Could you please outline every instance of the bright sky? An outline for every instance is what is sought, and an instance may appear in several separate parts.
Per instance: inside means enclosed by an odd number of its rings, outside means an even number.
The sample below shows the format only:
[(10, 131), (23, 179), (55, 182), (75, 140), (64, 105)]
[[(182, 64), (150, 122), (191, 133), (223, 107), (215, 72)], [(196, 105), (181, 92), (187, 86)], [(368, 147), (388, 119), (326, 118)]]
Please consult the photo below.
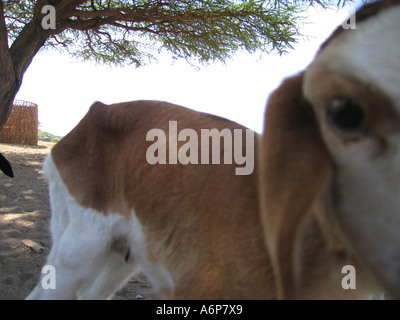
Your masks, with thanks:
[(48, 50), (36, 55), (25, 75), (22, 86), (16, 98), (33, 102), (38, 104), (40, 129), (61, 136), (67, 134), (81, 119), (95, 100), (108, 104), (142, 99), (161, 100), (171, 102), (197, 110), (214, 114), (233, 120), (261, 133), (265, 106), (268, 96), (284, 78), (305, 68), (312, 60), (319, 46), (342, 21), (353, 11), (354, 4), (339, 10), (335, 8), (327, 10), (310, 8), (307, 13), (309, 17), (301, 30), (308, 38), (302, 39), (287, 55), (281, 56), (275, 54), (259, 56), (242, 53), (223, 64), (217, 63), (201, 67), (197, 70), (184, 61), (175, 62), (172, 66), (170, 57), (160, 56), (159, 62), (137, 69), (133, 67), (111, 67), (95, 65), (90, 62), (77, 62), (65, 54)]

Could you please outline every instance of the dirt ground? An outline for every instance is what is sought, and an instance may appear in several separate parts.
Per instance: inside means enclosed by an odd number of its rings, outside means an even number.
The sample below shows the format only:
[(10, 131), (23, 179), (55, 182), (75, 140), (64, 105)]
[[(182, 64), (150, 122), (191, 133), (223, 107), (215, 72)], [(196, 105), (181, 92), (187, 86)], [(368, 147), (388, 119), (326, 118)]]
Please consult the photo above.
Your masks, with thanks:
[[(51, 247), (51, 239), (49, 231), (50, 211), (46, 179), (42, 175), (42, 163), (54, 144), (40, 141), (38, 146), (25, 146), (6, 144), (0, 144), (0, 152), (11, 162), (15, 177), (11, 179), (0, 172), (0, 300), (15, 300), (24, 299), (37, 283), (43, 266)], [(143, 275), (138, 275), (130, 280), (127, 284), (114, 295), (113, 299), (153, 299), (151, 286)], [(23, 243), (24, 240), (30, 240), (40, 245), (43, 249), (41, 253), (36, 252)]]

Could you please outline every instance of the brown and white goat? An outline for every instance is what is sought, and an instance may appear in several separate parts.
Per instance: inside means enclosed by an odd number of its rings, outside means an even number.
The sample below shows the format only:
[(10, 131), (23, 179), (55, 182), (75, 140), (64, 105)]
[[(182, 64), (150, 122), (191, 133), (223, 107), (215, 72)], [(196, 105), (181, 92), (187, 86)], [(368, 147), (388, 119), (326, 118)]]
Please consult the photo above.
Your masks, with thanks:
[[(107, 106), (96, 102), (80, 123), (54, 147), (44, 166), (45, 173), (49, 179), (52, 215), (51, 226), (53, 245), (47, 261), (56, 270), (56, 289), (43, 289), (40, 282), (29, 298), (108, 298), (134, 273), (141, 270), (147, 275), (159, 297), (185, 299), (238, 299), (243, 298), (266, 299), (275, 297), (274, 281), (265, 245), (259, 216), (257, 187), (258, 179), (256, 167), (252, 174), (236, 175), (235, 163), (219, 164), (183, 164), (177, 161), (173, 164), (155, 164), (146, 156), (154, 144), (159, 142), (158, 156), (165, 153), (169, 157), (173, 150), (181, 152), (189, 142), (185, 129), (190, 129), (203, 139), (205, 129), (214, 129), (221, 133), (225, 130), (250, 133), (253, 140), (243, 139), (239, 152), (254, 152), (246, 147), (258, 142), (251, 130), (229, 120), (163, 102), (151, 101), (138, 101)], [(161, 142), (148, 136), (155, 129), (168, 133)], [(170, 121), (177, 122), (179, 134), (170, 132)], [(219, 155), (223, 150), (216, 149), (209, 153), (210, 158), (217, 151)], [(195, 148), (201, 152), (201, 146), (194, 143)]]
[[(261, 204), (263, 224), (280, 298), (319, 297), (337, 297), (337, 288), (329, 285), (340, 267), (346, 264), (354, 265), (357, 276), (357, 288), (373, 285), (373, 278), (393, 297), (400, 298), (400, 34), (400, 0), (375, 2), (363, 7), (356, 13), (356, 30), (344, 30), (340, 26), (325, 43), (310, 66), (302, 73), (286, 80), (274, 93), (268, 103), (265, 120), (265, 131), (262, 139), (260, 157)], [(362, 274), (366, 281), (359, 281)]]
[[(265, 129), (260, 145), (254, 140), (255, 169), (250, 175), (237, 175), (233, 164), (150, 164), (145, 155), (152, 143), (147, 141), (146, 134), (155, 127), (167, 132), (169, 121), (176, 121), (180, 128), (191, 128), (200, 136), (203, 129), (247, 130), (241, 126), (228, 120), (162, 102), (142, 101), (106, 106), (96, 102), (80, 123), (54, 147), (43, 168), (50, 182), (52, 248), (47, 261), (56, 271), (56, 289), (44, 289), (40, 282), (28, 298), (108, 298), (136, 271), (141, 270), (147, 275), (160, 297), (180, 299), (365, 298), (379, 296), (385, 289), (394, 297), (400, 297), (399, 265), (400, 245), (400, 200), (398, 196), (400, 187), (400, 101), (396, 88), (400, 85), (398, 60), (399, 54), (400, 6), (383, 7), (381, 2), (362, 9), (356, 30), (337, 32), (327, 41), (309, 68), (299, 75), (285, 81), (272, 95), (267, 106)], [(356, 288), (345, 290), (342, 286), (342, 267), (352, 265), (356, 271)], [(160, 153), (181, 150), (187, 137), (171, 141), (169, 134), (163, 142), (166, 150), (158, 149)], [(241, 149), (243, 154), (251, 141), (247, 139)]]

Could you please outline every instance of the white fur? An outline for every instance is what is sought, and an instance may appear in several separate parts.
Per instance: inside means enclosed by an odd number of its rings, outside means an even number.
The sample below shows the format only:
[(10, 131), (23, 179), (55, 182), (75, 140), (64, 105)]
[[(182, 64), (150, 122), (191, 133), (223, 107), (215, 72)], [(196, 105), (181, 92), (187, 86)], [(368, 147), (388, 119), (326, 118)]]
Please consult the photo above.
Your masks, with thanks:
[[(400, 217), (398, 209), (400, 205), (400, 131), (398, 127), (400, 116), (400, 65), (399, 61), (400, 51), (400, 5), (389, 10), (385, 10), (359, 24), (356, 30), (344, 32), (334, 39), (321, 52), (306, 71), (304, 93), (313, 106), (317, 116), (323, 138), (335, 164), (335, 191), (337, 197), (335, 215), (342, 230), (354, 251), (362, 257), (364, 263), (368, 265), (380, 282), (397, 295), (400, 291), (400, 235), (399, 231)], [(368, 133), (356, 133), (357, 139), (350, 140), (352, 133), (338, 133), (326, 119), (325, 107), (330, 103), (330, 99), (344, 94), (356, 101), (360, 101), (365, 109), (372, 108), (377, 115), (381, 111), (381, 123), (385, 122), (385, 130), (381, 130), (371, 118), (366, 119)], [(370, 88), (386, 97), (394, 107), (394, 112), (390, 114), (378, 103), (355, 93), (359, 87)], [(330, 84), (330, 89), (321, 94), (316, 86), (325, 81)]]
[(366, 85), (370, 85), (381, 90), (389, 96), (400, 112), (400, 91), (398, 85), (400, 81), (400, 65), (399, 61), (400, 51), (400, 6), (396, 6), (388, 10), (384, 10), (375, 16), (370, 17), (365, 21), (358, 24), (356, 30), (345, 32), (335, 39), (329, 44), (327, 49), (322, 50), (313, 64), (317, 63), (326, 66), (332, 72), (356, 77), (361, 80)]
[[(149, 261), (146, 250), (146, 240), (141, 225), (133, 211), (129, 219), (117, 214), (110, 214), (106, 216), (93, 209), (81, 207), (68, 192), (50, 155), (45, 161), (44, 170), (46, 175), (49, 179), (50, 201), (52, 212), (51, 227), (50, 225), (53, 243), (51, 251), (48, 257), (47, 264), (55, 267), (56, 273), (56, 289), (42, 289), (41, 281), (26, 299), (103, 299), (110, 298), (134, 273), (143, 270), (153, 284), (155, 291), (162, 290), (169, 292), (174, 288), (173, 281), (168, 271), (158, 263)], [(126, 262), (126, 252), (118, 252), (112, 246), (113, 242), (119, 239), (125, 239), (130, 252)]]
[[(337, 218), (341, 226), (356, 252), (365, 257), (365, 262), (370, 265), (378, 278), (390, 288), (397, 288), (393, 291), (399, 291), (400, 275), (400, 236), (399, 232), (400, 216), (398, 209), (400, 205), (400, 166), (400, 154), (399, 150), (400, 142), (400, 135), (394, 135), (388, 141), (387, 149), (374, 157), (378, 142), (372, 138), (349, 146), (342, 146), (331, 151), (333, 155), (337, 160), (337, 187), (339, 199), (336, 212)], [(326, 130), (325, 136), (331, 136)]]

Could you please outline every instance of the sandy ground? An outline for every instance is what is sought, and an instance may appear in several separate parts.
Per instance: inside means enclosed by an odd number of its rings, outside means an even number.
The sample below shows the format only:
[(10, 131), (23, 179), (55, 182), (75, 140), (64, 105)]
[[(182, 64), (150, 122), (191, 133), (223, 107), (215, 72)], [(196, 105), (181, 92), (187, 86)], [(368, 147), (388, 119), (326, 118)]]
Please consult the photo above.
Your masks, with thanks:
[[(12, 180), (0, 172), (0, 299), (24, 299), (37, 283), (41, 271), (51, 247), (51, 239), (49, 231), (50, 212), (46, 178), (42, 177), (42, 163), (54, 144), (40, 141), (38, 146), (24, 146), (5, 144), (0, 144), (0, 152), (11, 162), (15, 176)], [(153, 299), (151, 287), (144, 276), (140, 275), (133, 278), (120, 290), (114, 295), (113, 299)], [(27, 239), (32, 241), (43, 247), (43, 251), (38, 253), (31, 249), (22, 242)]]

